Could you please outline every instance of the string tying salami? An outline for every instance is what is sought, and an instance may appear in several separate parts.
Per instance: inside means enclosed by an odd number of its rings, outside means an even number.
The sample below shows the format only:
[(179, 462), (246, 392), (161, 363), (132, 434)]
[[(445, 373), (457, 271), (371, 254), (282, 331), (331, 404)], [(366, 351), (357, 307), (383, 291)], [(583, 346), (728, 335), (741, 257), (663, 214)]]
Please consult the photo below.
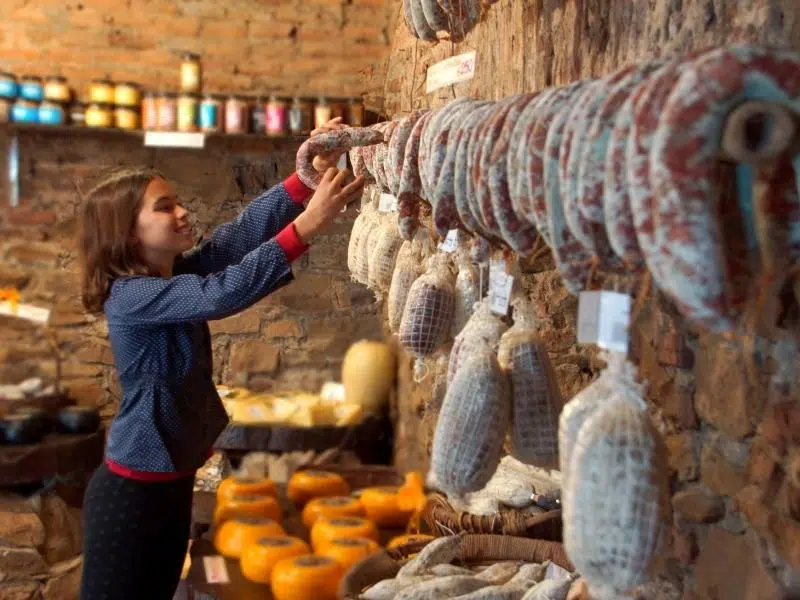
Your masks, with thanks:
[(368, 146), (382, 143), (384, 139), (383, 133), (367, 128), (347, 128), (315, 136), (306, 141), (297, 152), (296, 167), (298, 176), (304, 185), (312, 189), (317, 189), (323, 175), (313, 167), (313, 160), (315, 156), (336, 151), (347, 152), (355, 146)]

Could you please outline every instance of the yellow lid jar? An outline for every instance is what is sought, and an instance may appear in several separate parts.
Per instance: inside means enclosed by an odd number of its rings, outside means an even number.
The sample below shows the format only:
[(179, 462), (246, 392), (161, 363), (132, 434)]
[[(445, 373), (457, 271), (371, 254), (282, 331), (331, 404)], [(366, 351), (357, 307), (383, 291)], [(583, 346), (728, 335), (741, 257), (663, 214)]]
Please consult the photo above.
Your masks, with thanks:
[(89, 104), (86, 110), (85, 117), (86, 126), (91, 127), (108, 128), (113, 126), (114, 117), (113, 113), (112, 106), (108, 104), (94, 102)]
[(46, 78), (44, 85), (44, 98), (49, 101), (61, 104), (65, 104), (70, 102), (72, 98), (72, 94), (65, 77), (61, 76), (51, 76)]
[(90, 103), (108, 105), (113, 105), (115, 102), (115, 89), (114, 84), (109, 80), (99, 79), (91, 82), (89, 92), (89, 99)]
[(121, 82), (116, 84), (115, 89), (115, 103), (117, 106), (138, 108), (141, 103), (142, 95), (141, 90), (138, 84), (131, 82)]
[(115, 110), (115, 123), (117, 128), (125, 130), (135, 130), (139, 128), (140, 123), (139, 112), (136, 108), (124, 106), (117, 106)]

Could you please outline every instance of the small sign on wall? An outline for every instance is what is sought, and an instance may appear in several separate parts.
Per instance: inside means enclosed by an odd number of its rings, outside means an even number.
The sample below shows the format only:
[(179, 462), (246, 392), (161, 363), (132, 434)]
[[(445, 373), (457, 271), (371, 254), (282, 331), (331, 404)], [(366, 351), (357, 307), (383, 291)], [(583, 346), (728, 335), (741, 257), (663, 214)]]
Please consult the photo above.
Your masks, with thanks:
[(449, 58), (434, 65), (428, 68), (426, 84), (426, 93), (431, 93), (441, 88), (470, 80), (474, 78), (476, 67), (476, 51), (472, 51), (460, 55)]

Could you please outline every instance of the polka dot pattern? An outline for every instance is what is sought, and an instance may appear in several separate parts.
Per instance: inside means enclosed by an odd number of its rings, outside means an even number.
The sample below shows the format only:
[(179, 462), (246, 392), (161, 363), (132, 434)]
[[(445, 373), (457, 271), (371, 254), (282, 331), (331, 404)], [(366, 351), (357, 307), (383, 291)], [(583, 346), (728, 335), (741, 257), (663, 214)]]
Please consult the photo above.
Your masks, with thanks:
[(285, 252), (273, 237), (301, 212), (302, 206), (294, 202), (282, 183), (251, 202), (236, 219), (217, 228), (210, 238), (177, 262), (174, 277), (168, 278), (137, 276), (116, 280), (104, 307), (116, 366), (123, 393), (118, 413), (110, 427), (106, 453), (110, 460), (131, 470), (150, 472), (182, 472), (199, 468), (207, 460), (209, 449), (229, 421), (213, 384), (210, 334), (206, 321), (234, 315), (294, 279)]

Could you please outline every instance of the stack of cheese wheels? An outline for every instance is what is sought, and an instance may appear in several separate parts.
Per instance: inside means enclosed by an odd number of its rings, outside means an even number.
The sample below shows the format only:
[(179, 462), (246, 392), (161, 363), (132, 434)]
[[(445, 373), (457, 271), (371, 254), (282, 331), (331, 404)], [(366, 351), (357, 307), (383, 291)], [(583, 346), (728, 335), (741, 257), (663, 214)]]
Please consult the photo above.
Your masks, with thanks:
[(282, 521), (282, 512), (277, 499), (276, 485), (269, 478), (258, 478), (239, 476), (232, 476), (222, 481), (217, 489), (214, 519), (214, 524), (218, 526), (230, 519), (239, 516), (253, 516), (267, 518), (278, 522)]
[(324, 497), (345, 496), (350, 493), (350, 487), (341, 475), (327, 471), (309, 470), (302, 470), (293, 474), (288, 483), (287, 492), (289, 499), (298, 506), (303, 506), (312, 499)]
[(361, 490), (360, 499), (367, 517), (379, 527), (390, 528), (405, 528), (413, 512), (413, 508), (404, 510), (400, 506), (400, 489), (396, 487), (374, 487)]
[(340, 581), (346, 572), (340, 563), (330, 557), (307, 554), (298, 557), (290, 558), (278, 562), (272, 570), (271, 579), (272, 596), (277, 600), (337, 600), (337, 592)]
[(333, 540), (344, 538), (364, 538), (379, 542), (379, 534), (378, 529), (374, 523), (368, 519), (356, 517), (344, 517), (340, 518), (320, 518), (313, 526), (311, 530), (311, 543), (314, 550), (318, 551)]
[(286, 534), (281, 525), (271, 519), (261, 517), (245, 516), (240, 516), (229, 519), (220, 525), (216, 531), (214, 538), (214, 544), (219, 553), (229, 558), (240, 558), (243, 552), (248, 546), (256, 543), (263, 537), (285, 536)]
[(367, 538), (351, 538), (334, 538), (327, 542), (323, 543), (321, 547), (316, 550), (316, 555), (332, 558), (341, 564), (345, 571), (349, 571), (353, 566), (372, 554), (380, 550), (380, 547), (375, 540)]
[(319, 518), (354, 517), (361, 517), (365, 516), (364, 507), (359, 499), (351, 496), (332, 496), (330, 497), (321, 497), (310, 500), (305, 506), (302, 513), (302, 519), (305, 526), (310, 530)]
[(299, 538), (287, 536), (273, 536), (271, 537), (262, 537), (253, 544), (249, 545), (243, 550), (240, 561), (242, 573), (248, 580), (261, 584), (270, 584), (272, 573), (276, 564), (283, 560), (308, 554), (312, 551), (307, 543)]

